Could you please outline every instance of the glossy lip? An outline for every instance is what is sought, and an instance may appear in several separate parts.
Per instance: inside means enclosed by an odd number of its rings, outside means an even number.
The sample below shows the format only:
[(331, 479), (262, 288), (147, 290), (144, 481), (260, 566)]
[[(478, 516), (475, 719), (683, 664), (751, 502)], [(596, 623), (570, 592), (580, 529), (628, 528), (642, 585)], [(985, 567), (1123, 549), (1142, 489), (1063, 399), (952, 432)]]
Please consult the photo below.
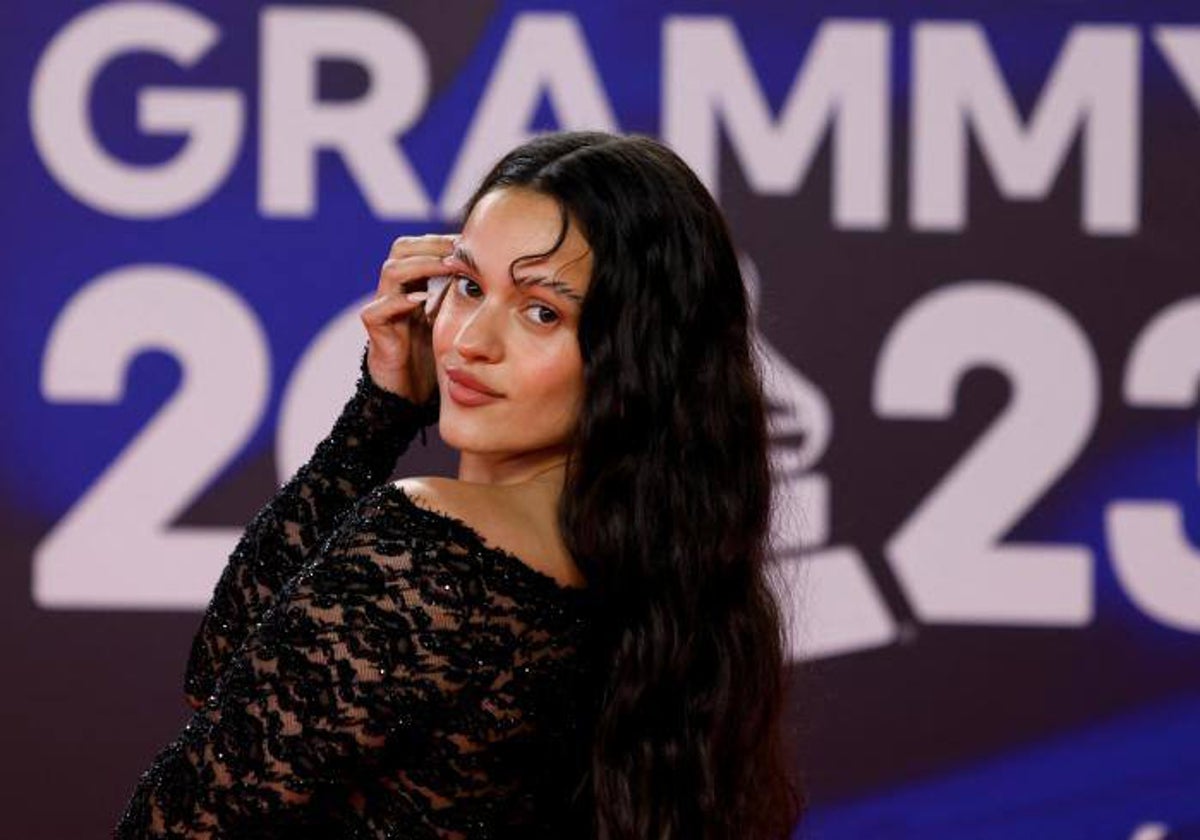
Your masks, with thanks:
[(489, 388), (481, 381), (475, 377), (457, 368), (446, 368), (447, 376), (452, 380), (464, 386), (481, 393), (496, 397), (504, 396), (503, 395)]
[(490, 402), (504, 396), (488, 389), (476, 378), (457, 369), (446, 368), (446, 372), (449, 382), (447, 389), (451, 397), (457, 402), (468, 405), (477, 405)]

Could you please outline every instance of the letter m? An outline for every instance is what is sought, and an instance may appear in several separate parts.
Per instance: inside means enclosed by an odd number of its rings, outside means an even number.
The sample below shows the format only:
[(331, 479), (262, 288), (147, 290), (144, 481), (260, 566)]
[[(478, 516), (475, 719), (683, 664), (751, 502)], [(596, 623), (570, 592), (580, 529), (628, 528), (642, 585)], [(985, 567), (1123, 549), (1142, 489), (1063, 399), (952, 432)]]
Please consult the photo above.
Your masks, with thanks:
[(888, 93), (890, 30), (885, 22), (826, 20), (819, 26), (777, 117), (773, 116), (732, 21), (720, 16), (673, 16), (664, 27), (663, 137), (688, 162), (713, 194), (719, 197), (719, 129), (723, 127), (751, 188), (761, 194), (784, 195), (798, 190), (825, 135), (832, 134), (832, 217), (839, 228), (880, 229), (888, 223)]
[(1068, 35), (1027, 125), (1023, 125), (980, 27), (972, 22), (926, 22), (915, 26), (913, 45), (913, 97), (910, 220), (916, 230), (958, 231), (966, 227), (968, 132), (972, 131), (1000, 193), (1009, 199), (1034, 200), (1046, 197), (1077, 134), (1082, 136), (1082, 225), (1090, 235), (1128, 235), (1137, 231), (1140, 219), (1139, 128), (1140, 40), (1135, 27), (1112, 25), (1078, 25)]

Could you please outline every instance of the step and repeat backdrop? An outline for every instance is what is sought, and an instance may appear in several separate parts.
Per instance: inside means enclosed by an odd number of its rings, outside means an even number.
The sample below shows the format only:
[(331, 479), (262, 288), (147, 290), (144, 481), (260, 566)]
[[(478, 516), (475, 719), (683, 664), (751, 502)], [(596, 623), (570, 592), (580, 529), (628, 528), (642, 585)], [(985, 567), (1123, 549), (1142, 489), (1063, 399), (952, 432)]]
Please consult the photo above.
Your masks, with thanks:
[[(788, 615), (794, 678), (788, 705), (790, 743), (814, 806), (798, 838), (1200, 838), (1200, 7), (1173, 2), (815, 2), (800, 3), (86, 2), (7, 3), (0, 35), (4, 409), (0, 416), (0, 607), (6, 676), (0, 706), (6, 835), (95, 838), (109, 831), (141, 771), (186, 720), (181, 681), (189, 640), (226, 557), (251, 517), (308, 456), (352, 390), (364, 334), (357, 318), (395, 235), (455, 231), (460, 207), (490, 162), (527, 136), (564, 127), (650, 133), (691, 162), (729, 214), (753, 302), (774, 432), (776, 581)], [(404, 456), (396, 474), (455, 473), (454, 453), (434, 438)]]

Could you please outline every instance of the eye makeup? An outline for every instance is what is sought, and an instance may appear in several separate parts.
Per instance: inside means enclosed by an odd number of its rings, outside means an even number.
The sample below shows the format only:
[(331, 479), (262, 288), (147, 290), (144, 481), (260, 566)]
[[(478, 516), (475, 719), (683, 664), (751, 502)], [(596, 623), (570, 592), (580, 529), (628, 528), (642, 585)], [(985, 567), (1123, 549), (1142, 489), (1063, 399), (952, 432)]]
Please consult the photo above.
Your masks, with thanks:
[[(583, 297), (568, 284), (555, 278), (550, 278), (534, 275), (512, 279), (516, 287), (529, 286), (541, 286), (546, 288), (558, 297), (567, 301), (577, 308), (582, 307)], [(480, 274), (478, 266), (470, 251), (461, 245), (456, 245), (453, 252), (453, 257), (467, 266), (476, 275)]]

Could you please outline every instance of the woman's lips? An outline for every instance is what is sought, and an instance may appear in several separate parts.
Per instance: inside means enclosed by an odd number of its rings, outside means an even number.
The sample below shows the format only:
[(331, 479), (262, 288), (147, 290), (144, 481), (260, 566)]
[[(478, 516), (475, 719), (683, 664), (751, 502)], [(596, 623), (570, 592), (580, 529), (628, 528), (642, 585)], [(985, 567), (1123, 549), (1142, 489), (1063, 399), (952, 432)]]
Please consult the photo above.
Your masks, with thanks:
[(447, 378), (447, 391), (449, 395), (456, 403), (466, 406), (479, 406), (497, 401), (504, 397), (483, 392), (460, 381), (460, 375), (448, 371)]

